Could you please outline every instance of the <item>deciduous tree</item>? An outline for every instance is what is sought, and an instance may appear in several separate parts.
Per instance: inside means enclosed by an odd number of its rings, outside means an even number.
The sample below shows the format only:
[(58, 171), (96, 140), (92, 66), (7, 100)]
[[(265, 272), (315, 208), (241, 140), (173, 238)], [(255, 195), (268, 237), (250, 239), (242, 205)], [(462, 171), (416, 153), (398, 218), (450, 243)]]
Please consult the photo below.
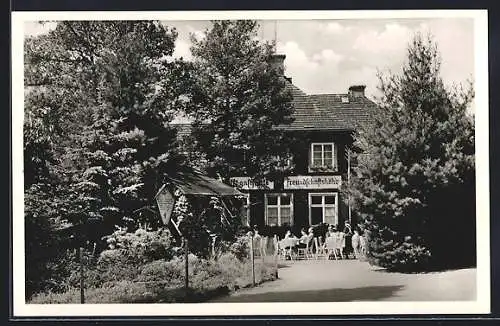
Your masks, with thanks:
[(256, 178), (282, 172), (289, 154), (290, 137), (276, 127), (290, 122), (293, 109), (291, 102), (291, 94), (287, 91), (283, 74), (270, 63), (274, 52), (272, 44), (266, 43), (257, 38), (258, 23), (254, 21), (233, 21), (225, 20), (212, 22), (212, 28), (205, 30), (205, 37), (200, 39), (193, 38), (192, 54), (195, 74), (192, 89), (191, 106), (188, 107), (188, 115), (194, 119), (194, 127), (193, 138), (196, 148), (205, 162), (204, 168), (211, 176), (220, 176), (225, 182), (232, 176), (245, 175)]

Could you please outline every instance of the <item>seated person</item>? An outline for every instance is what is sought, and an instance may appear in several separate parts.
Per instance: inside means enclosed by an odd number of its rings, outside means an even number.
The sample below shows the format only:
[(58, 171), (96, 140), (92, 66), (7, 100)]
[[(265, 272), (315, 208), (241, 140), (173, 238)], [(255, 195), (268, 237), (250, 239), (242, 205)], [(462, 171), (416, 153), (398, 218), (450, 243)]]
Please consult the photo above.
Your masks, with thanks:
[(328, 227), (328, 231), (326, 233), (325, 238), (327, 238), (332, 237), (336, 235), (336, 228), (335, 230), (334, 226), (330, 225)]
[(301, 233), (302, 235), (299, 241), (299, 244), (295, 247), (300, 248), (306, 248), (306, 247), (309, 242), (309, 237), (304, 228), (302, 228)]

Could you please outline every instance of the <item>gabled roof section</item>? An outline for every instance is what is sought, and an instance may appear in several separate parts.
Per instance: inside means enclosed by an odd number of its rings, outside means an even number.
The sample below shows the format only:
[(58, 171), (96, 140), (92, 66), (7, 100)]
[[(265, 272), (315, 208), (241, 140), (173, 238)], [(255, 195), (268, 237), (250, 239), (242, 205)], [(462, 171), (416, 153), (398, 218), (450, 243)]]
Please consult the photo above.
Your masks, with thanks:
[(340, 119), (344, 121), (348, 124), (350, 130), (356, 129), (360, 123), (364, 123), (370, 121), (371, 111), (376, 108), (376, 104), (365, 96), (350, 96), (347, 94), (315, 94), (308, 97), (317, 104), (316, 105), (322, 110), (325, 111), (327, 116), (333, 116), (337, 119)]
[(295, 131), (302, 130), (348, 130), (349, 126), (348, 122), (341, 118), (331, 114), (304, 92), (287, 80), (285, 86), (291, 93), (293, 97), (292, 103), (294, 108), (293, 119), (295, 120), (291, 123), (286, 125), (282, 125), (278, 128), (285, 130)]

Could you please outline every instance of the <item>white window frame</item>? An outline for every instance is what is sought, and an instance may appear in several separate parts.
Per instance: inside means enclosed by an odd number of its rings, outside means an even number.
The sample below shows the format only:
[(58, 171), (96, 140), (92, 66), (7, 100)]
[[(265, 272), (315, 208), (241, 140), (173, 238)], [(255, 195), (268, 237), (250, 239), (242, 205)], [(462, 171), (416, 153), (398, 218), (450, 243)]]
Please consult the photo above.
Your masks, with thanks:
[[(335, 224), (333, 225), (338, 225), (338, 207), (339, 209), (338, 193), (334, 192), (330, 193), (309, 193), (308, 195), (308, 199), (309, 221), (309, 225), (312, 225), (312, 207), (321, 207), (322, 209), (322, 222), (326, 224), (325, 217), (325, 209), (328, 207), (333, 207), (334, 205), (335, 211), (334, 220)], [(320, 204), (312, 204), (312, 197), (314, 196), (322, 196), (322, 203)], [(335, 198), (335, 204), (326, 204), (325, 201), (325, 196), (334, 196)]]
[[(294, 225), (294, 214), (293, 209), (294, 205), (293, 198), (293, 193), (268, 193), (264, 194), (265, 217), (265, 221), (266, 225), (270, 225), (268, 221), (268, 207), (272, 207), (272, 208), (276, 207), (278, 212), (278, 226), (282, 226), (281, 215), (281, 208), (284, 207), (289, 207), (290, 209), (290, 225)], [(290, 197), (290, 204), (288, 205), (281, 205), (281, 196), (284, 195), (289, 195)], [(268, 202), (268, 197), (270, 197), (271, 196), (277, 196), (277, 205), (269, 205)]]
[[(332, 147), (332, 157), (331, 168), (328, 168), (327, 171), (336, 171), (337, 169), (337, 148), (335, 143), (333, 142), (313, 142), (310, 147), (309, 164), (309, 172), (311, 172), (319, 168), (326, 168), (324, 156), (324, 146), (327, 145), (331, 145)], [(322, 146), (322, 165), (320, 166), (314, 166), (314, 146), (318, 146), (318, 145)]]

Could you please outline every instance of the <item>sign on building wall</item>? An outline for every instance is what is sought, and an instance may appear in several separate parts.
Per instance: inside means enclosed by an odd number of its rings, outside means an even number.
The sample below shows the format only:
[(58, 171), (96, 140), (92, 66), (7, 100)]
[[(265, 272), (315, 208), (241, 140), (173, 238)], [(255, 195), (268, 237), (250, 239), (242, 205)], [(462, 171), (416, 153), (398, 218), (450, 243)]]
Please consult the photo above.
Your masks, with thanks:
[(335, 175), (337, 176), (289, 176), (284, 179), (284, 189), (336, 189), (340, 188), (341, 184), (341, 176)]
[(238, 189), (247, 190), (271, 189), (274, 189), (274, 182), (265, 179), (258, 182), (249, 177), (232, 177), (234, 178), (230, 178), (231, 187), (232, 186)]

